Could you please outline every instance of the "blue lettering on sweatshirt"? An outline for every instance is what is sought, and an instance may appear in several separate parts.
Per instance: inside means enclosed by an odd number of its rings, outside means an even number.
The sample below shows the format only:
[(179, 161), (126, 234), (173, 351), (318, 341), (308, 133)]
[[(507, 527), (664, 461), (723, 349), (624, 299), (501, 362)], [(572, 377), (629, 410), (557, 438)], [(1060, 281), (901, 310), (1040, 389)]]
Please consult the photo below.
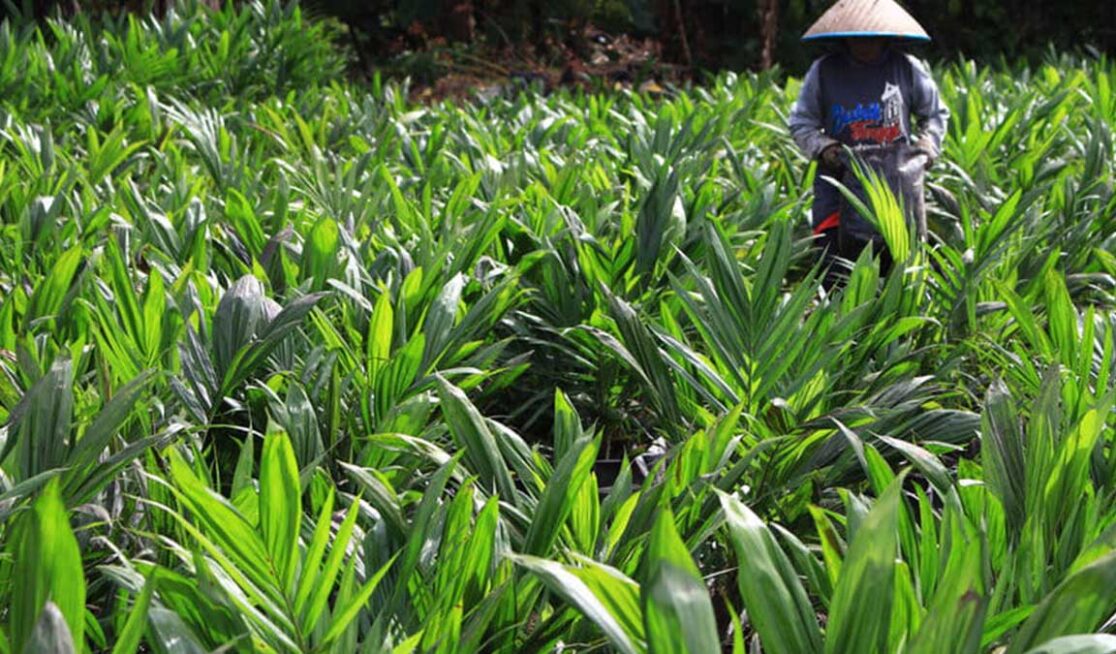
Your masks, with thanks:
[(866, 121), (879, 123), (882, 118), (881, 105), (877, 102), (868, 105), (858, 104), (854, 108), (846, 109), (841, 104), (834, 104), (831, 109), (832, 129), (831, 134), (841, 134), (847, 127), (853, 123)]

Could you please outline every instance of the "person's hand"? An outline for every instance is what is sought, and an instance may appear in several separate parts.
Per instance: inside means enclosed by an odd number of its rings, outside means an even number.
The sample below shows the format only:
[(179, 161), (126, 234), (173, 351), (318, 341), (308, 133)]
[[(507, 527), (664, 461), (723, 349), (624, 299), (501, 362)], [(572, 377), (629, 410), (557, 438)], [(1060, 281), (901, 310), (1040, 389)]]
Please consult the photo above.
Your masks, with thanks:
[(831, 171), (835, 171), (839, 170), (843, 167), (843, 163), (841, 159), (841, 144), (835, 143), (826, 147), (819, 156), (819, 160), (823, 167)]
[(922, 153), (926, 156), (927, 160), (925, 168), (928, 170), (933, 166), (937, 159), (939, 153), (937, 148), (928, 136), (924, 135), (917, 140), (914, 146), (916, 150)]

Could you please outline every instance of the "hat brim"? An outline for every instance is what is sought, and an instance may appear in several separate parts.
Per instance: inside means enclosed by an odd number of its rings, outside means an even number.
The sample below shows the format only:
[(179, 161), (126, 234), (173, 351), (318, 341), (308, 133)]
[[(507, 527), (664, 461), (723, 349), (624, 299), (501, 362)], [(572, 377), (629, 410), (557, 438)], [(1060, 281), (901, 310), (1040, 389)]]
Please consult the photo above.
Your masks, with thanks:
[(837, 0), (807, 31), (801, 38), (805, 41), (829, 39), (872, 38), (888, 38), (909, 41), (925, 41), (930, 40), (929, 32), (895, 0)]
[(840, 39), (857, 38), (888, 38), (908, 41), (927, 42), (931, 41), (931, 37), (925, 35), (890, 32), (849, 31), (851, 32), (835, 32), (811, 35), (802, 37), (801, 41), (808, 42)]

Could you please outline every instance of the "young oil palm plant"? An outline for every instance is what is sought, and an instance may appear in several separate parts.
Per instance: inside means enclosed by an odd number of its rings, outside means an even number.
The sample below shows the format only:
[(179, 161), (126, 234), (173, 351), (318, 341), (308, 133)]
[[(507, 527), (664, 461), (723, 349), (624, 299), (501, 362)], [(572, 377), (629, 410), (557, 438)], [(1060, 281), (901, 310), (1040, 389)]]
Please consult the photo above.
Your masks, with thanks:
[(797, 89), (774, 73), (723, 76), (652, 99), (635, 92), (507, 94), (473, 102), (412, 105), (405, 85), (346, 81), (329, 25), (306, 20), (295, 5), (263, 2), (212, 9), (186, 2), (155, 18), (79, 15), (72, 20), (0, 26), (0, 652), (271, 651), (330, 652), (712, 651), (1097, 652), (1112, 651), (1114, 360), (1112, 126), (1116, 70), (1110, 60), (1066, 57), (1024, 71), (957, 63), (938, 70), (943, 95), (954, 110), (943, 162), (932, 172), (934, 235), (918, 244), (880, 185), (865, 207), (902, 263), (883, 275), (871, 252), (851, 263), (843, 291), (823, 292), (803, 218), (814, 174), (780, 126)]

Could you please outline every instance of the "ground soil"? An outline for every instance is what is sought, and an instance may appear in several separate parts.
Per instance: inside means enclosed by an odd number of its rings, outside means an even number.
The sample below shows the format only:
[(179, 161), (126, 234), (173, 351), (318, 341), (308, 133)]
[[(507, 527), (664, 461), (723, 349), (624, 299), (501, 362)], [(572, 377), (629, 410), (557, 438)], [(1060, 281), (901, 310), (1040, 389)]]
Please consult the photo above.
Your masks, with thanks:
[(560, 87), (585, 89), (594, 91), (628, 89), (657, 94), (693, 78), (690, 67), (663, 62), (661, 45), (656, 39), (623, 34), (611, 34), (588, 24), (560, 42), (549, 37), (543, 43), (514, 47), (473, 42), (467, 46), (450, 43), (440, 38), (424, 38), (421, 33), (413, 33), (399, 39), (389, 64), (375, 68), (392, 77), (407, 77), (411, 80), (410, 91), (412, 101), (427, 103), (450, 99), (470, 99), (530, 88), (546, 93)]

